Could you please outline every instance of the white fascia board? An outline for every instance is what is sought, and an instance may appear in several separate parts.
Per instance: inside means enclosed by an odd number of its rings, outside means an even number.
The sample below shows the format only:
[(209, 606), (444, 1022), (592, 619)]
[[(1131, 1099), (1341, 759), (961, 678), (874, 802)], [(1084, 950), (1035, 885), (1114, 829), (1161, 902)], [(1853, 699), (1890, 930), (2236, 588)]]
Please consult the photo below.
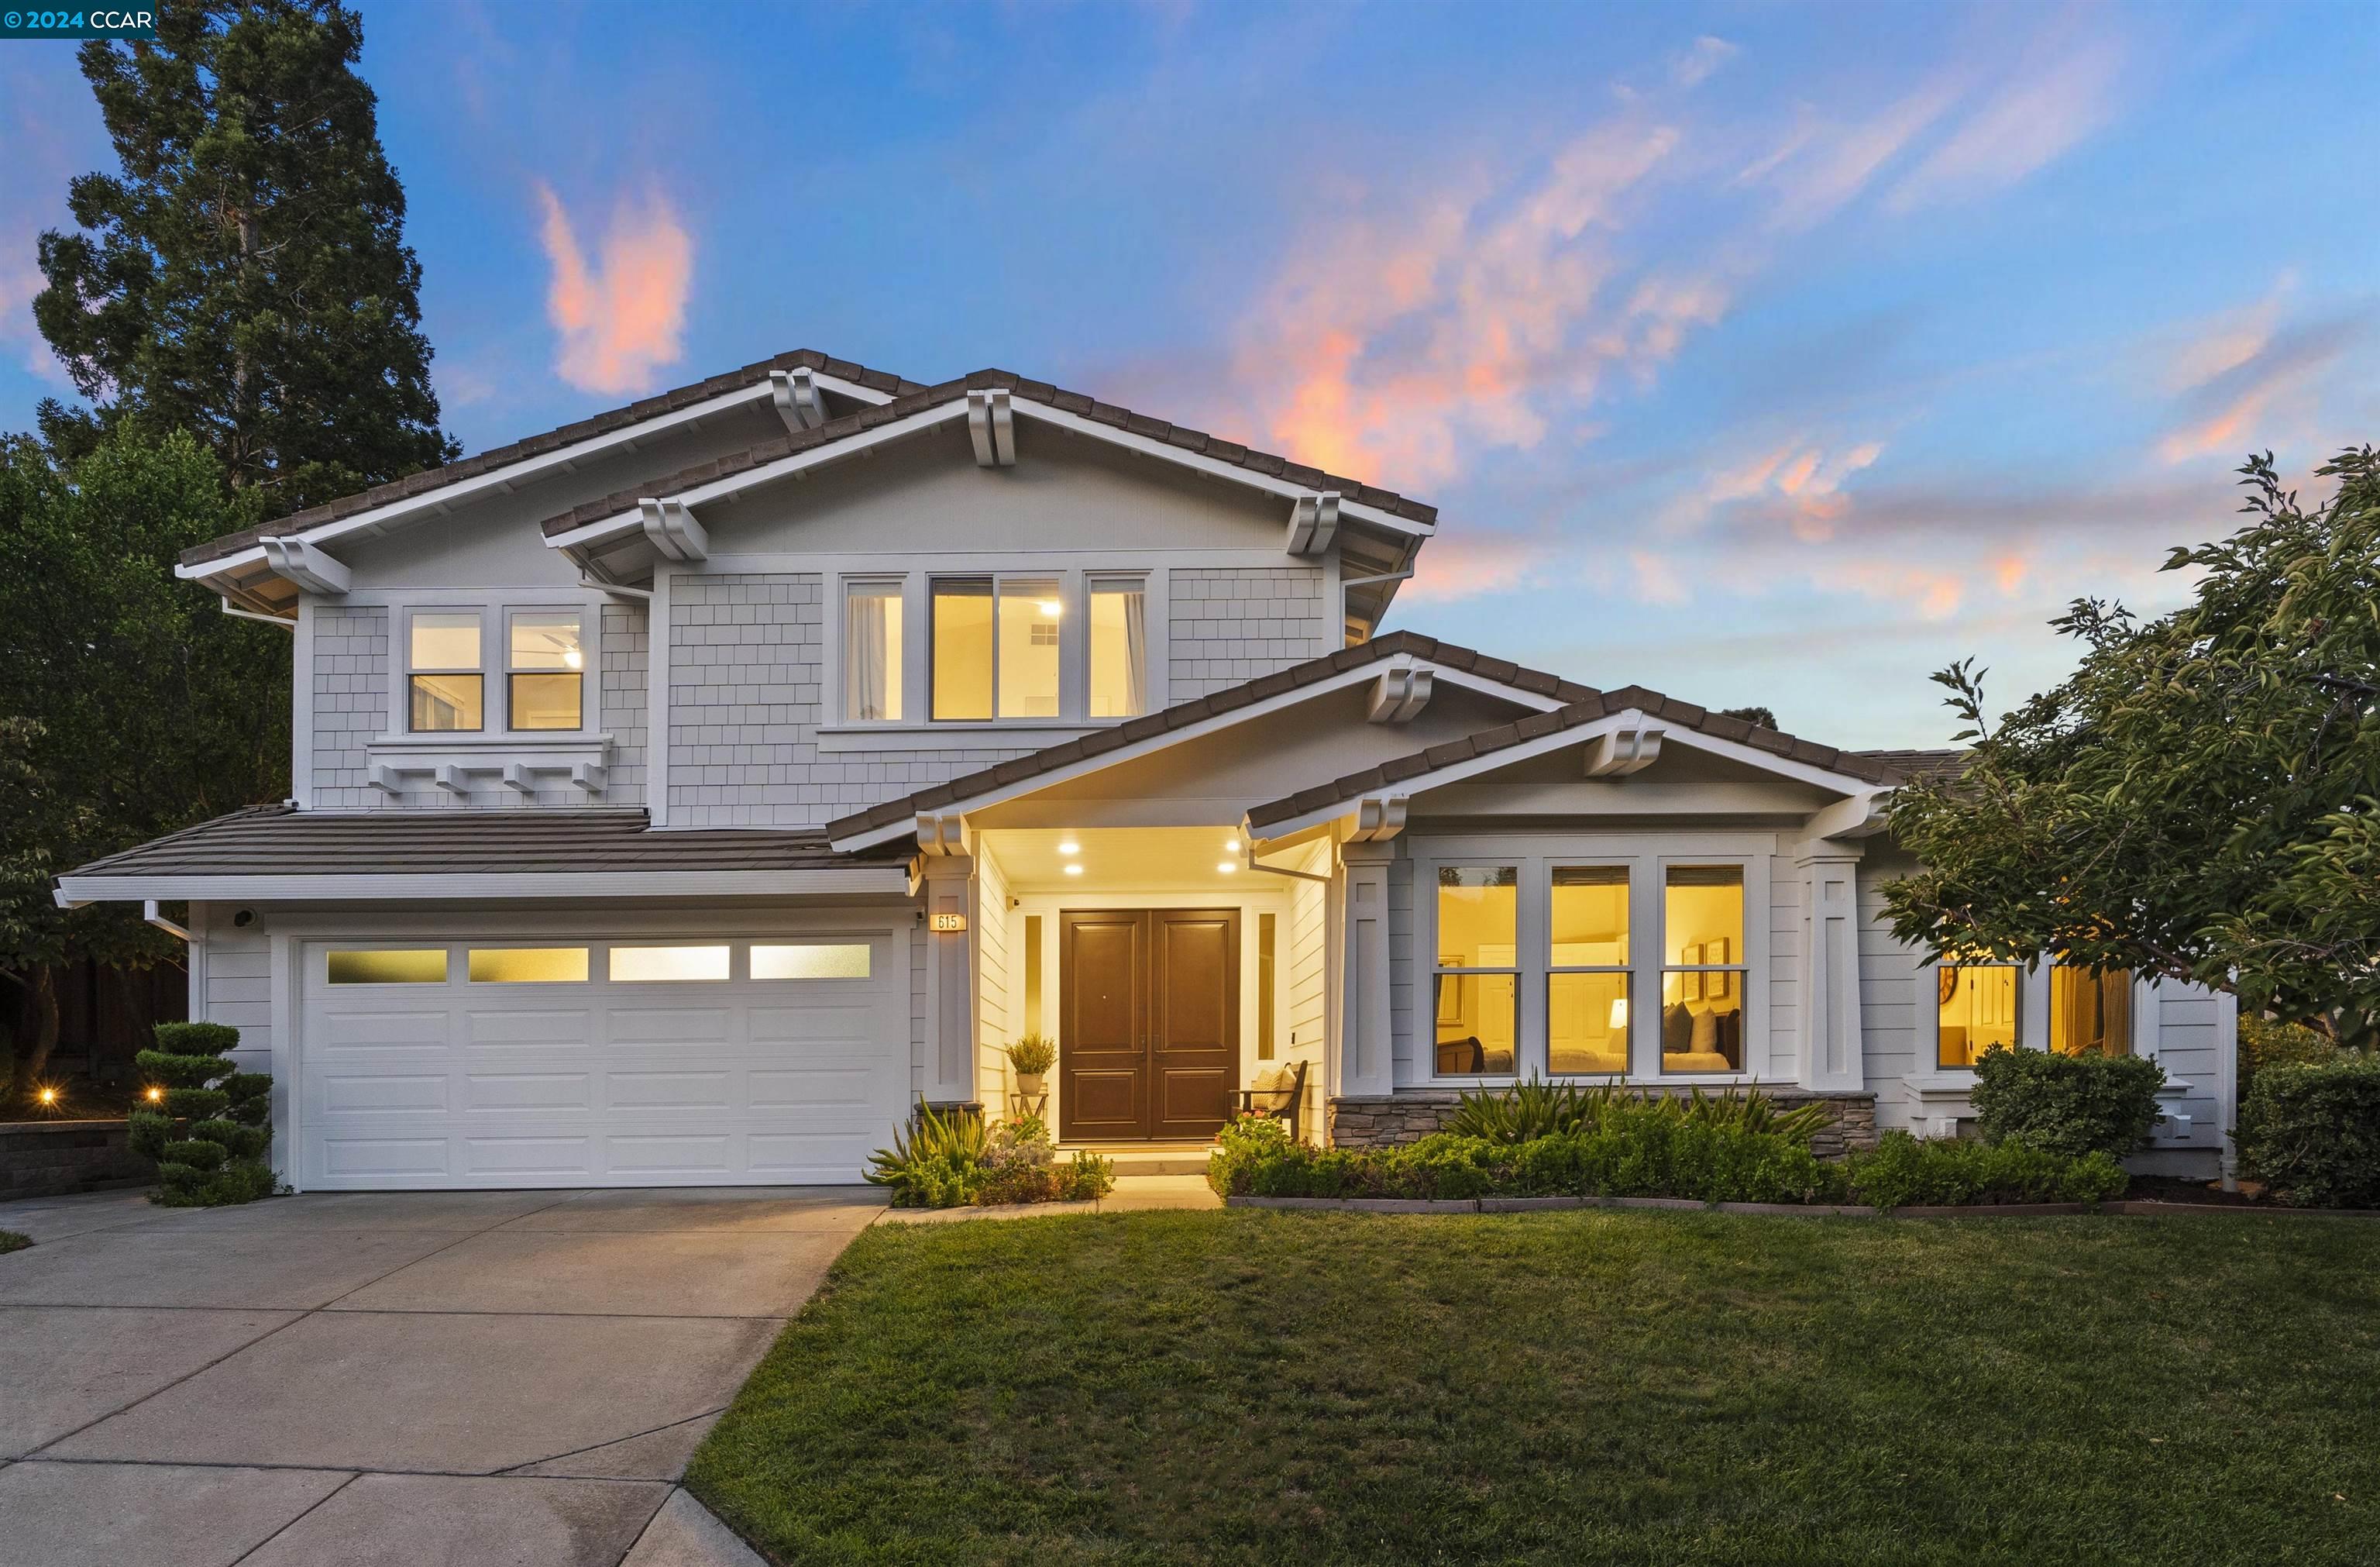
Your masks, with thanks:
[[(1428, 669), (1440, 680), (1458, 674), (1433, 661), (1415, 656), (1401, 656), (1392, 660), (1365, 663), (1267, 698), (1202, 719), (1131, 745), (938, 808), (938, 815), (955, 816), (990, 808), (1215, 733), (1239, 723), (1294, 707), (1325, 693), (1367, 685), (1388, 669)], [(915, 831), (914, 821), (905, 820), (830, 843), (839, 852), (854, 852), (896, 841)], [(1536, 705), (1545, 702), (1541, 695), (1475, 676), (1462, 682), (1503, 698)]]
[[(1643, 727), (1657, 722), (1640, 709), (1622, 709), (1584, 724), (1422, 772), (1365, 794), (1414, 796), (1529, 760), (1589, 744), (1619, 729)], [(1852, 797), (1880, 797), (1889, 790), (1868, 781), (1829, 771), (1680, 725), (1665, 727), (1664, 745), (1687, 747), (1744, 763), (1773, 774)], [(1243, 831), (1259, 844), (1273, 842), (1354, 813), (1363, 796), (1356, 796), (1257, 829), (1243, 822)], [(1864, 798), (1863, 820), (1868, 808)]]
[[(1091, 419), (1028, 399), (1011, 398), (1014, 417), (1037, 421), (1292, 502), (1314, 493), (1305, 486)], [(782, 480), (936, 424), (966, 418), (968, 402), (961, 397), (877, 430), (823, 445), (668, 496), (693, 507)], [(1433, 537), (1435, 528), (1342, 496), (1339, 509), (1342, 520), (1352, 518), (1408, 539)], [(602, 541), (633, 529), (635, 514), (625, 512), (546, 540), (549, 548), (566, 549)]]
[[(941, 424), (965, 419), (966, 404), (960, 400), (924, 410), (862, 434), (806, 450), (747, 470), (659, 498), (693, 507), (783, 479), (794, 477)], [(633, 508), (545, 539), (548, 548), (566, 550), (607, 542), (616, 538), (643, 531), (641, 513)]]
[[(527, 457), (477, 476), (301, 530), (294, 536), (321, 546), (355, 534), (377, 532), (424, 513), (443, 513), (492, 492), (502, 492), (556, 469), (562, 469), (750, 403), (769, 401), (773, 387), (765, 375), (750, 385), (548, 452)], [(266, 561), (262, 545), (193, 565), (176, 565), (176, 577), (198, 581)], [(813, 382), (827, 389), (874, 407), (891, 400), (891, 395), (820, 373)]]
[(162, 901), (263, 901), (480, 900), (490, 899), (906, 894), (906, 868), (891, 866), (786, 870), (437, 874), (67, 876), (59, 880), (58, 895), (62, 904)]

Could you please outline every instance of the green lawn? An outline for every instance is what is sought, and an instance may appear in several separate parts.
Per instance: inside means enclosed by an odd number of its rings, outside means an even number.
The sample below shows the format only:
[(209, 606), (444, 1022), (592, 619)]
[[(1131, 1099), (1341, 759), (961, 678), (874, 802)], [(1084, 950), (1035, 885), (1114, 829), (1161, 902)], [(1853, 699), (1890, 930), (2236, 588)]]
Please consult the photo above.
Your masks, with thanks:
[(1450, 1219), (1229, 1209), (869, 1229), (778, 1343), (698, 1456), (687, 1484), (782, 1562), (2373, 1562), (2380, 1540), (2380, 1222), (2260, 1217), (1861, 1221), (1597, 1211)]

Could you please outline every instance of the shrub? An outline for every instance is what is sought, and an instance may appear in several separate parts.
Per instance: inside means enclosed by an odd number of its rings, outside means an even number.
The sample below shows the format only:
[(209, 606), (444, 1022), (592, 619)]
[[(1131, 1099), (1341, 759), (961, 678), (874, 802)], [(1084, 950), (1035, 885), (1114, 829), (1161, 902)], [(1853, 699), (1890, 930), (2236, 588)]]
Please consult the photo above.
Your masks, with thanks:
[(152, 1199), (169, 1207), (218, 1206), (246, 1202), (272, 1193), (275, 1186), (269, 1164), (271, 1076), (238, 1071), (224, 1056), (238, 1044), (237, 1027), (205, 1022), (163, 1023), (154, 1028), (155, 1047), (137, 1053), (136, 1062), (146, 1078), (164, 1089), (158, 1109), (138, 1108), (128, 1115), (129, 1142), (134, 1150), (159, 1162), (160, 1187)]
[(2069, 1055), (1999, 1046), (1987, 1051), (1977, 1062), (1973, 1101), (1985, 1143), (2012, 1142), (2075, 1159), (2096, 1150), (2118, 1158), (2131, 1151), (2145, 1138), (2156, 1116), (2155, 1094), (2165, 1080), (2162, 1068), (2154, 1061), (2131, 1056)]
[(875, 1152), (866, 1180), (892, 1187), (892, 1206), (934, 1208), (1089, 1199), (1104, 1196), (1114, 1186), (1113, 1162), (1096, 1154), (1079, 1153), (1063, 1163), (1057, 1162), (1046, 1124), (1035, 1116), (987, 1126), (979, 1115), (965, 1111), (940, 1112), (921, 1105), (915, 1128), (905, 1136), (896, 1131), (894, 1148)]
[(2096, 1148), (2076, 1158), (2013, 1140), (1998, 1144), (1955, 1139), (1919, 1140), (1902, 1130), (1886, 1134), (1876, 1149), (1854, 1153), (1849, 1161), (1849, 1186), (1858, 1200), (1884, 1209), (1915, 1206), (1960, 1206), (1980, 1204), (2099, 1202), (2121, 1196), (2130, 1180), (2112, 1154)]
[(2261, 1070), (2240, 1113), (2236, 1137), (2242, 1172), (2267, 1184), (2281, 1200), (2295, 1206), (2380, 1208), (2380, 1057), (2362, 1052), (2340, 1052), (2329, 1061), (2269, 1065)]
[(2267, 1066), (2328, 1062), (2340, 1053), (2335, 1042), (2304, 1024), (2277, 1022), (2251, 1014), (2241, 1014), (2238, 1018), (2238, 1062), (2237, 1083), (2240, 1104), (2245, 1104), (2259, 1073)]
[(1012, 1068), (1020, 1075), (1045, 1075), (1056, 1063), (1056, 1047), (1053, 1042), (1037, 1033), (1025, 1035), (1008, 1046), (1005, 1052)]
[(1456, 1135), (1513, 1144), (1591, 1128), (1609, 1114), (1644, 1112), (1756, 1134), (1773, 1133), (1804, 1145), (1831, 1120), (1826, 1105), (1815, 1102), (1780, 1112), (1776, 1100), (1755, 1087), (1707, 1094), (1696, 1087), (1684, 1097), (1622, 1088), (1615, 1084), (1550, 1084), (1532, 1079), (1503, 1090), (1463, 1092), (1455, 1108), (1441, 1119), (1441, 1130)]

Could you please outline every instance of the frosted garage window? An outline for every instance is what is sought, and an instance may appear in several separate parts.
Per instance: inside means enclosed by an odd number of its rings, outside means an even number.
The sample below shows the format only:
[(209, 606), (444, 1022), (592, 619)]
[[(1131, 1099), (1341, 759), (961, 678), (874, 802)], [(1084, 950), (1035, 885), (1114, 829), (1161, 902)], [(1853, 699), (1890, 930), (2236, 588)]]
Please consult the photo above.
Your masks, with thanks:
[(610, 953), (610, 978), (616, 982), (723, 981), (730, 977), (730, 948), (724, 945), (674, 945), (670, 946), (614, 946)]
[(444, 947), (418, 949), (332, 950), (327, 955), (327, 980), (332, 985), (443, 983), (447, 977), (447, 954)]
[(589, 978), (589, 950), (584, 947), (552, 948), (475, 948), (468, 951), (468, 976), (470, 983), (583, 983)]
[(751, 949), (751, 977), (755, 979), (807, 979), (867, 978), (870, 973), (870, 947), (865, 943), (835, 944), (755, 944)]

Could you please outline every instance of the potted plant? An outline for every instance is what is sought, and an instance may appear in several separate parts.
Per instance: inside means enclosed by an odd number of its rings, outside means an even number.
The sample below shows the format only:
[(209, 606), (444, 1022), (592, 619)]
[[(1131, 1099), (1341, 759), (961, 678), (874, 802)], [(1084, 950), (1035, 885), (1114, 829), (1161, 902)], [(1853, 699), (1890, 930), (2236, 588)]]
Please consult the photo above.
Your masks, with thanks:
[(1055, 1063), (1057, 1051), (1053, 1042), (1036, 1033), (1023, 1036), (1009, 1045), (1005, 1052), (1016, 1077), (1017, 1091), (1030, 1097), (1043, 1092), (1045, 1075)]

